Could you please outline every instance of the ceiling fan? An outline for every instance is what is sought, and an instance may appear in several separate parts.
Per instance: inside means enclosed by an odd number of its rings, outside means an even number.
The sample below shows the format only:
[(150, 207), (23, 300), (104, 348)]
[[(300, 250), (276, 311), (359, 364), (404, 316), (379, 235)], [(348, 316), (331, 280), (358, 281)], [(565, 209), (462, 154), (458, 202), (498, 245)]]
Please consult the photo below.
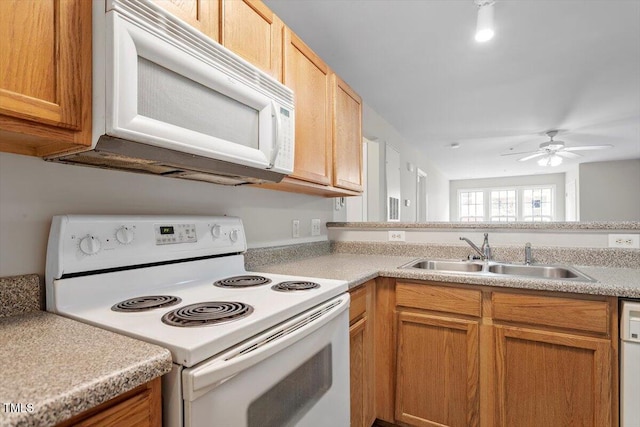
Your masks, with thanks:
[(574, 151), (597, 150), (610, 148), (614, 146), (609, 144), (599, 145), (571, 146), (565, 146), (564, 141), (554, 140), (554, 137), (558, 134), (558, 130), (551, 130), (545, 133), (551, 139), (540, 144), (538, 150), (534, 151), (511, 153), (502, 154), (502, 156), (518, 155), (527, 154), (517, 160), (522, 162), (541, 157), (538, 161), (539, 166), (557, 166), (562, 163), (563, 158), (575, 159), (582, 156)]

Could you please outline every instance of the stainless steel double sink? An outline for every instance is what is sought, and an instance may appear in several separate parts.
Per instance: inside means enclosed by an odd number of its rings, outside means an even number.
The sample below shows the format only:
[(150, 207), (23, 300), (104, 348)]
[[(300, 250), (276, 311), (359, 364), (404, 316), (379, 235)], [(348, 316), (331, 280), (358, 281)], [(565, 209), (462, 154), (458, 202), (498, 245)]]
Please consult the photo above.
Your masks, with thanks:
[(491, 261), (476, 261), (440, 260), (418, 259), (400, 267), (407, 269), (417, 269), (451, 273), (458, 273), (481, 276), (487, 276), (500, 277), (500, 276), (533, 278), (557, 280), (582, 281), (593, 282), (597, 281), (572, 267), (557, 265), (535, 264), (514, 264)]

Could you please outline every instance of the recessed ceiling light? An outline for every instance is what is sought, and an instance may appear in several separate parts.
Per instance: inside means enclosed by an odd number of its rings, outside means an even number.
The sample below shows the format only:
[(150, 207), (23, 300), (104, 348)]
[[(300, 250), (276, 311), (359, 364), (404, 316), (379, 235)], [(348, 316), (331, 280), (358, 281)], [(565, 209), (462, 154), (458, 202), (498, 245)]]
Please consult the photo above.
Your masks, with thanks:
[(478, 7), (477, 25), (475, 39), (478, 42), (485, 42), (491, 40), (494, 36), (495, 32), (493, 18), (493, 6), (495, 2), (494, 0), (473, 0)]

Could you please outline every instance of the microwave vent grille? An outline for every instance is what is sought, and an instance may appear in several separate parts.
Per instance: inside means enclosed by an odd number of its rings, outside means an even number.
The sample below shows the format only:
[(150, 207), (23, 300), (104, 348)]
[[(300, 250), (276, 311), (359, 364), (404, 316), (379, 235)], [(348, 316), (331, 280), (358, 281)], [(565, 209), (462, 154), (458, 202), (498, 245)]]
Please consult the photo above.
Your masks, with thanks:
[(177, 46), (191, 54), (196, 54), (199, 59), (216, 68), (230, 77), (238, 80), (271, 97), (275, 97), (284, 107), (294, 108), (294, 97), (292, 91), (267, 74), (257, 69), (246, 61), (197, 30), (181, 21), (147, 0), (111, 0), (111, 8), (157, 36)]

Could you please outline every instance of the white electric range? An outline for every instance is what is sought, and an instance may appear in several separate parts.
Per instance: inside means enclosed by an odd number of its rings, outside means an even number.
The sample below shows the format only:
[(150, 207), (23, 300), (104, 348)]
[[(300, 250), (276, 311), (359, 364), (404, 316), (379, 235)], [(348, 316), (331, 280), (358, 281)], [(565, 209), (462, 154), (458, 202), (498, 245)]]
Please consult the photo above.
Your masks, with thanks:
[(164, 216), (82, 216), (67, 215), (53, 217), (47, 253), (46, 290), (47, 310), (165, 347), (171, 351), (175, 368), (163, 378), (163, 424), (170, 426), (261, 426), (347, 426), (349, 422), (348, 294), (346, 281), (247, 272), (244, 267), (245, 237), (241, 220), (233, 217)]

